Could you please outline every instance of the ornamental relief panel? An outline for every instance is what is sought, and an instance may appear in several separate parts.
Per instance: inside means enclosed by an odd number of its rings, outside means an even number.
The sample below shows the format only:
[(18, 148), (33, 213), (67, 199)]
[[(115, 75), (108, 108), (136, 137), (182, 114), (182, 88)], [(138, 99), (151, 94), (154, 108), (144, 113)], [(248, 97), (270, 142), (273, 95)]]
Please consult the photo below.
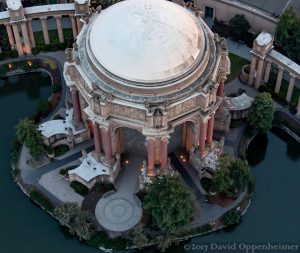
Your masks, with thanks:
[(168, 110), (169, 118), (174, 118), (174, 117), (185, 113), (190, 111), (194, 109), (198, 106), (197, 103), (197, 97), (195, 97), (193, 98), (175, 106), (169, 108)]
[(116, 104), (112, 104), (111, 113), (117, 115), (130, 118), (133, 119), (144, 121), (145, 121), (146, 115), (145, 116), (145, 111), (130, 107), (122, 105)]

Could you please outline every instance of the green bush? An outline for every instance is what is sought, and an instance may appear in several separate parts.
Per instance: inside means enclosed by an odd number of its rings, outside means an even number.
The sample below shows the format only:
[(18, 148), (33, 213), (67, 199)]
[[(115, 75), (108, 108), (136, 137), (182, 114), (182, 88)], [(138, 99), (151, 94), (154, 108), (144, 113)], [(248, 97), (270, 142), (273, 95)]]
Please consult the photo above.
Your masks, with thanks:
[(78, 167), (77, 165), (73, 166), (72, 166), (65, 168), (60, 169), (59, 174), (65, 176), (66, 176), (69, 170), (72, 170)]
[(108, 192), (106, 191), (114, 190), (115, 189), (113, 185), (111, 184), (100, 183), (96, 183), (94, 187), (96, 191), (101, 193), (102, 192)]
[(85, 196), (89, 193), (89, 189), (84, 185), (79, 182), (75, 181), (74, 181), (70, 183), (70, 187), (73, 188), (74, 191), (79, 194), (83, 196)]
[(223, 224), (226, 226), (235, 225), (233, 224), (238, 224), (241, 220), (241, 216), (239, 212), (235, 210), (231, 210), (227, 212), (223, 217)]
[(68, 152), (69, 150), (69, 146), (64, 144), (63, 144), (56, 146), (55, 148), (54, 146), (55, 156), (57, 157), (61, 156)]
[(50, 110), (51, 109), (51, 105), (48, 99), (42, 99), (38, 101), (37, 108), (38, 113), (43, 114), (41, 115), (46, 115)]
[(53, 120), (64, 120), (64, 117), (60, 116), (62, 115), (56, 114), (53, 118)]
[(48, 211), (52, 212), (54, 208), (53, 204), (49, 201), (47, 197), (46, 197), (40, 192), (35, 188), (32, 188), (30, 191), (30, 195), (31, 199), (35, 201), (44, 208)]

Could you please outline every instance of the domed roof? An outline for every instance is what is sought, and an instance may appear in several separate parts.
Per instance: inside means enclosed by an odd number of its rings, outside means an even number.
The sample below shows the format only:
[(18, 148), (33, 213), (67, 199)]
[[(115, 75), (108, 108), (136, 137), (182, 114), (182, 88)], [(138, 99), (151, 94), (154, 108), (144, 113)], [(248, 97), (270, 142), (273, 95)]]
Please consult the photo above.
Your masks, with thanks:
[(197, 58), (202, 56), (204, 50), (205, 42), (203, 31), (194, 15), (182, 7), (166, 0), (127, 0), (116, 4), (104, 10), (95, 19), (90, 30), (89, 41), (92, 52), (99, 64), (109, 72), (118, 77), (135, 82), (149, 83), (167, 81), (178, 77), (186, 73), (195, 66)]

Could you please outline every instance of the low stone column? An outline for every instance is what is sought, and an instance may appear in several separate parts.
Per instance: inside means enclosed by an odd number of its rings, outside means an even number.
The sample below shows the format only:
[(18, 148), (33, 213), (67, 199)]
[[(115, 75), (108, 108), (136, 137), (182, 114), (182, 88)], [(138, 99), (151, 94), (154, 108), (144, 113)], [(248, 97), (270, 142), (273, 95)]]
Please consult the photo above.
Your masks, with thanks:
[(296, 76), (294, 74), (290, 73), (289, 76), (290, 74), (290, 79), (287, 93), (286, 100), (289, 104), (291, 101), (292, 95), (295, 82), (295, 80)]
[(31, 48), (37, 47), (36, 46), (33, 30), (32, 27), (32, 21), (33, 20), (29, 19), (28, 18), (27, 23), (28, 32), (31, 44)]
[(221, 78), (219, 82), (219, 86), (217, 92), (217, 96), (222, 97), (224, 97), (224, 83), (225, 79), (223, 78)]
[(251, 64), (249, 73), (248, 84), (250, 86), (252, 86), (253, 83), (255, 70), (257, 61), (257, 57), (253, 55), (252, 54)]
[(18, 25), (17, 24), (13, 24), (12, 26), (15, 39), (16, 43), (16, 46), (18, 53), (19, 56), (23, 56), (24, 55), (23, 50), (23, 48), (20, 37)]
[(279, 93), (281, 86), (282, 79), (283, 75), (284, 68), (283, 68), (279, 66), (278, 76), (277, 77), (275, 89), (275, 93)]
[(199, 145), (200, 157), (203, 158), (207, 155), (206, 146), (207, 129), (207, 122), (202, 122), (200, 128)]
[(296, 117), (299, 118), (300, 118), (300, 97), (299, 95), (298, 102), (297, 110)]
[(71, 90), (73, 106), (74, 120), (76, 124), (81, 124), (82, 121), (81, 112), (79, 97), (78, 90), (74, 89)]
[(48, 45), (50, 44), (50, 42), (48, 30), (47, 21), (47, 17), (41, 17), (40, 20), (41, 20), (42, 28), (44, 39), (45, 44)]
[(267, 63), (264, 76), (264, 83), (267, 83), (269, 79), (271, 68), (272, 62), (270, 60), (266, 60)]
[(155, 143), (154, 145), (155, 140), (150, 138), (148, 139), (147, 140), (147, 144), (148, 160), (147, 168), (148, 168), (147, 172), (147, 176), (155, 176), (155, 174), (156, 174), (154, 169), (155, 157)]
[(15, 48), (15, 42), (13, 34), (12, 27), (10, 24), (5, 24), (7, 32), (7, 34), (8, 36), (11, 49), (12, 50), (16, 49)]
[(76, 21), (78, 33), (79, 34), (81, 30), (83, 25), (81, 21), (80, 22), (80, 18), (82, 17), (78, 16), (76, 17)]
[(72, 29), (74, 41), (76, 37), (77, 37), (78, 33), (76, 22), (76, 20), (74, 16), (70, 16), (72, 25)]
[(95, 151), (96, 155), (100, 155), (101, 153), (101, 138), (100, 131), (98, 123), (95, 122), (93, 125), (94, 142), (95, 147)]
[(112, 147), (110, 133), (109, 129), (106, 129), (102, 128), (101, 131), (101, 133), (103, 137), (103, 148), (105, 156), (105, 160), (109, 163), (112, 159)]
[(256, 76), (255, 81), (255, 89), (258, 89), (260, 87), (262, 78), (262, 74), (264, 65), (264, 59), (259, 59), (258, 67)]
[(211, 117), (208, 122), (207, 135), (207, 142), (210, 149), (214, 148), (213, 147), (213, 138), (214, 122), (214, 118), (215, 118), (214, 114), (211, 114)]
[(64, 37), (62, 25), (62, 17), (60, 16), (55, 16), (57, 25), (58, 35), (60, 43), (64, 43)]
[(23, 22), (21, 22), (21, 27), (22, 35), (24, 42), (25, 46), (25, 50), (26, 54), (31, 54), (31, 48), (28, 32), (27, 26), (25, 21)]
[(169, 142), (168, 137), (163, 137), (161, 140), (161, 162), (162, 174), (165, 175), (169, 174), (168, 157), (168, 144)]

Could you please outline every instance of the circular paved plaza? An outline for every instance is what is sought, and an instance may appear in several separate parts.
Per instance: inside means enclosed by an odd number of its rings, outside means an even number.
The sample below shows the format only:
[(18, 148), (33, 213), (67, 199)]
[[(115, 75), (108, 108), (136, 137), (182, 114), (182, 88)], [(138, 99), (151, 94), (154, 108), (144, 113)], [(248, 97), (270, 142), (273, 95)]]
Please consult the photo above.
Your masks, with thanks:
[(102, 226), (108, 230), (113, 231), (120, 232), (128, 230), (134, 227), (138, 223), (142, 216), (142, 210), (141, 203), (138, 198), (133, 195), (129, 196), (127, 195), (126, 197), (119, 192), (117, 192), (105, 197), (100, 199), (96, 206), (95, 213), (96, 217), (98, 221)]

